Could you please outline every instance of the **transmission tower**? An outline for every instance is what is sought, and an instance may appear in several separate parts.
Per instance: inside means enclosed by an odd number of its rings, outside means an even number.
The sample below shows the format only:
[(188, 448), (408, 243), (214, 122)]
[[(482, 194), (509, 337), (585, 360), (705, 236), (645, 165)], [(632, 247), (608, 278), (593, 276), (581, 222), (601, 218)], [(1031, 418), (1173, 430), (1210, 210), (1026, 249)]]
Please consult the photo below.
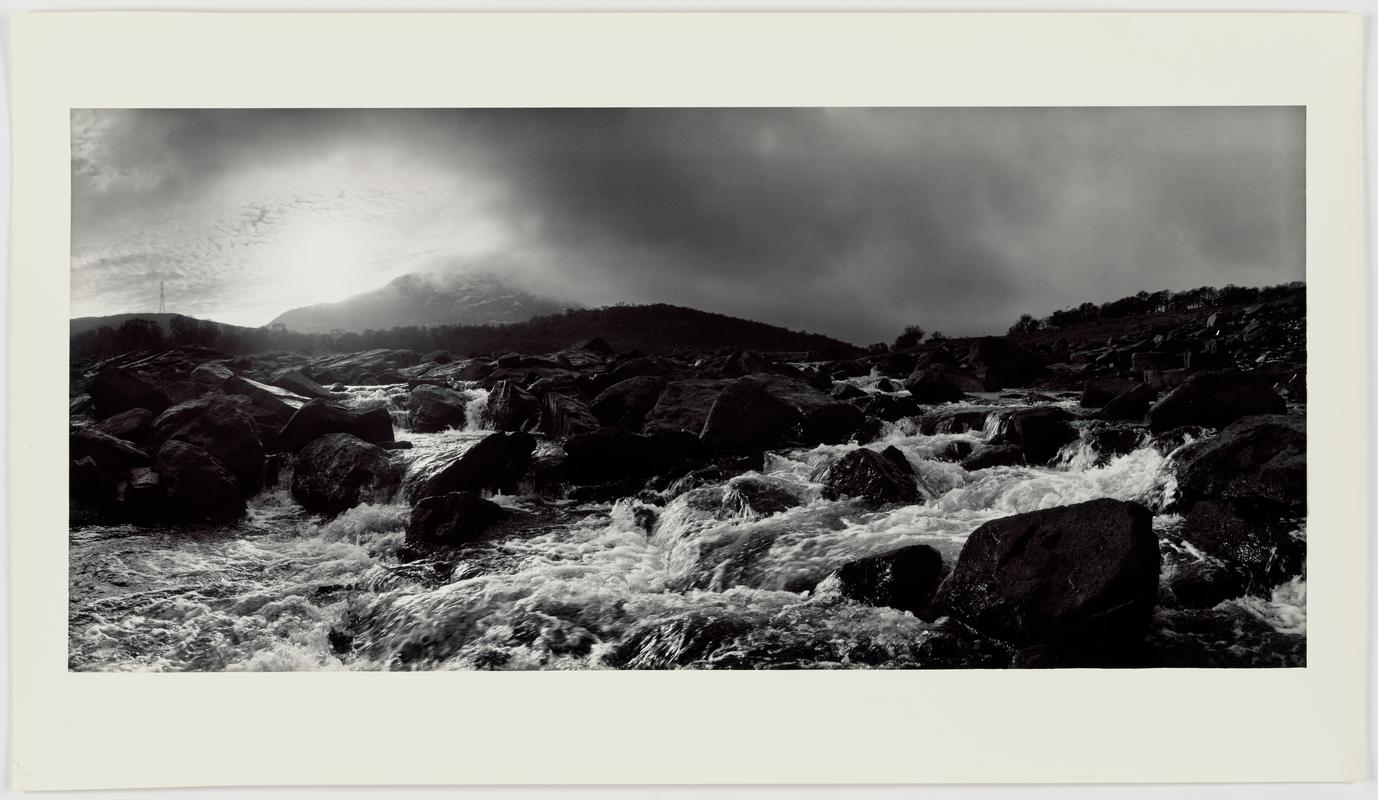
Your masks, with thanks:
[(159, 313), (161, 314), (165, 313), (165, 301), (164, 282), (160, 281), (159, 304)]

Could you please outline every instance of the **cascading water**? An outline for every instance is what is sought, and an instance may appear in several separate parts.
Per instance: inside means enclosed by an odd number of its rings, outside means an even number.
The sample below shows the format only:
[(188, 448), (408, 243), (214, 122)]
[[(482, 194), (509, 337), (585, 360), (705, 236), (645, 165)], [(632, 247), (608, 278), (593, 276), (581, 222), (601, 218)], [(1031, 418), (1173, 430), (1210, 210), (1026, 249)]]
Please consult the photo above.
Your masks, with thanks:
[[(828, 500), (811, 477), (818, 467), (858, 446), (833, 445), (768, 453), (761, 470), (660, 497), (581, 505), (532, 497), (499, 497), (523, 531), (464, 548), (455, 562), (404, 559), (401, 549), (410, 510), (402, 498), (389, 505), (360, 505), (329, 521), (302, 511), (282, 488), (254, 497), (248, 516), (228, 529), (78, 528), (71, 535), (70, 667), (79, 670), (200, 670), (761, 667), (927, 667), (952, 665), (953, 632), (894, 609), (857, 604), (842, 597), (830, 574), (848, 562), (921, 542), (935, 547), (952, 564), (972, 530), (993, 518), (1104, 497), (1142, 502), (1155, 512), (1155, 527), (1167, 530), (1181, 521), (1165, 512), (1174, 490), (1169, 458), (1145, 440), (1123, 455), (1106, 456), (1086, 437), (1068, 446), (1053, 467), (998, 467), (972, 472), (937, 458), (954, 440), (979, 445), (999, 430), (1004, 409), (988, 405), (983, 429), (922, 435), (912, 419), (888, 424), (872, 450), (894, 445), (914, 467), (921, 503), (877, 510), (851, 500)], [(397, 433), (413, 447), (396, 452), (410, 483), (431, 474), (481, 438), (487, 392), (468, 387), (467, 427), (434, 434)], [(1267, 652), (1275, 638), (1305, 632), (1305, 577), (1278, 586), (1270, 598), (1248, 597), (1223, 603), (1261, 631), (1258, 647)], [(358, 408), (384, 407), (406, 419), (392, 399), (400, 387), (354, 387), (347, 402)], [(755, 507), (749, 489), (763, 487), (785, 507)], [(962, 653), (959, 666), (980, 666), (980, 649)], [(1182, 550), (1163, 569), (1201, 556)]]

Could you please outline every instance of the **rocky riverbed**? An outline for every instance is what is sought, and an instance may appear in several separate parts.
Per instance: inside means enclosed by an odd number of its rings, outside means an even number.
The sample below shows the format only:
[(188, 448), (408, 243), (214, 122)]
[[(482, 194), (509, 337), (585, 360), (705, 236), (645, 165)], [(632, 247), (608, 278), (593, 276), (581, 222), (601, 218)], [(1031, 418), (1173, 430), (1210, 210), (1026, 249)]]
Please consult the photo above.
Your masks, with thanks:
[[(991, 338), (943, 342), (842, 360), (740, 351), (643, 354), (590, 339), (555, 353), (470, 357), (390, 349), (320, 356), (277, 352), (237, 358), (192, 346), (72, 365), (69, 666), (76, 670), (380, 669), (1301, 666), (1305, 665), (1305, 361), (1294, 317), (1264, 307), (1148, 336), (1095, 344)], [(1228, 357), (1208, 341), (1231, 336)]]

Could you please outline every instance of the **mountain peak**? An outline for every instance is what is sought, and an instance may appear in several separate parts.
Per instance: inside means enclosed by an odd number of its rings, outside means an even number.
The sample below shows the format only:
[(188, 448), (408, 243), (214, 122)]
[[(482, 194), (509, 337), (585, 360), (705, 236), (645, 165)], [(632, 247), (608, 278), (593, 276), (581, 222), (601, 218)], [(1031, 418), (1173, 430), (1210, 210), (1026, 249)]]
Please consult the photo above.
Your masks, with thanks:
[(558, 312), (572, 305), (537, 296), (512, 284), (497, 274), (481, 272), (420, 272), (401, 275), (380, 288), (334, 303), (324, 303), (292, 309), (275, 318), (269, 325), (281, 324), (290, 329), (305, 333), (326, 333), (337, 329), (346, 331), (381, 330), (399, 326), (423, 326), (445, 324), (481, 325), (526, 321), (535, 316)]

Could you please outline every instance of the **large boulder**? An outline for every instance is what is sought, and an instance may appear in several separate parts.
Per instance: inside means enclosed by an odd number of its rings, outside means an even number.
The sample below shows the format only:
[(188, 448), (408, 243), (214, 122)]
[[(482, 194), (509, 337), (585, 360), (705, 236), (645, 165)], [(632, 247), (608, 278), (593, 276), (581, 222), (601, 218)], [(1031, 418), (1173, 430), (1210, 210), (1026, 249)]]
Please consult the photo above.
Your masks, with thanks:
[(153, 420), (155, 415), (147, 408), (134, 408), (107, 418), (94, 426), (99, 431), (131, 443), (140, 448), (147, 448), (153, 442)]
[(466, 407), (469, 399), (463, 394), (454, 390), (426, 384), (421, 384), (412, 389), (408, 397), (408, 426), (416, 433), (431, 433), (451, 428), (464, 428), (466, 421)]
[(1274, 516), (1283, 515), (1299, 516), (1305, 513), (1307, 484), (1306, 457), (1306, 424), (1304, 418), (1284, 415), (1261, 415), (1240, 419), (1224, 428), (1216, 437), (1189, 445), (1175, 456), (1180, 503), (1185, 506), (1202, 499), (1217, 499), (1243, 502), (1263, 507)]
[(1001, 437), (1003, 441), (1020, 446), (1025, 460), (1030, 464), (1047, 464), (1057, 455), (1063, 446), (1078, 439), (1079, 435), (1071, 423), (1071, 415), (1062, 408), (1046, 406), (1018, 410), (1009, 414), (1004, 421)]
[(168, 518), (180, 521), (224, 522), (236, 519), (245, 513), (243, 494), (232, 473), (212, 455), (199, 447), (179, 440), (168, 440), (161, 445), (156, 454), (156, 470), (165, 500), (165, 513)]
[(654, 406), (647, 416), (643, 432), (648, 433), (660, 431), (682, 431), (698, 436), (702, 431), (710, 410), (718, 396), (733, 381), (724, 379), (688, 379), (668, 382)]
[(601, 424), (620, 427), (632, 431), (640, 430), (647, 416), (656, 404), (668, 382), (663, 376), (646, 375), (628, 378), (610, 385), (596, 396), (590, 406), (590, 410)]
[(334, 393), (314, 380), (298, 369), (287, 369), (274, 374), (268, 382), (272, 385), (284, 389), (293, 394), (308, 398), (329, 399), (336, 397)]
[(363, 502), (384, 503), (393, 497), (400, 480), (401, 470), (392, 460), (388, 451), (346, 433), (331, 433), (314, 440), (296, 455), (290, 493), (307, 510), (331, 514), (342, 512)]
[(531, 434), (498, 432), (485, 437), (429, 478), (419, 482), (411, 489), (413, 502), (429, 497), (460, 491), (475, 492), (513, 492), (530, 464), (536, 443)]
[(144, 408), (155, 414), (160, 413), (172, 404), (165, 391), (154, 383), (134, 372), (117, 367), (109, 367), (100, 371), (92, 381), (87, 390), (91, 398), (94, 414), (97, 419), (103, 419), (136, 408)]
[(992, 391), (1008, 387), (1028, 385), (1044, 373), (1044, 364), (1038, 356), (1006, 339), (999, 337), (983, 337), (972, 342), (968, 355), (968, 362), (986, 391)]
[(485, 414), (488, 423), (494, 431), (516, 432), (532, 430), (537, 426), (542, 407), (538, 398), (519, 386), (516, 382), (508, 380), (500, 380), (495, 382), (490, 391)]
[(1013, 466), (1025, 464), (1023, 452), (1021, 446), (1010, 444), (981, 444), (961, 459), (960, 466), (968, 472), (1000, 466)]
[(237, 375), (224, 382), (221, 388), (226, 395), (241, 395), (249, 398), (253, 405), (262, 410), (285, 422), (300, 408), (307, 403), (307, 399), (281, 388), (265, 384)]
[(190, 374), (192, 382), (209, 387), (222, 388), (226, 381), (234, 377), (234, 373), (229, 368), (222, 364), (212, 363), (204, 363), (195, 367)]
[(893, 552), (862, 559), (845, 564), (835, 572), (840, 594), (858, 603), (896, 608), (926, 619), (932, 619), (929, 609), (935, 594), (948, 571), (939, 552), (931, 546), (918, 544), (904, 547)]
[(822, 483), (829, 495), (863, 498), (873, 503), (912, 503), (918, 500), (917, 484), (912, 466), (897, 448), (891, 446), (880, 452), (864, 448), (854, 450), (831, 462), (819, 467), (810, 478), (813, 482)]
[(708, 448), (718, 451), (740, 451), (769, 447), (779, 443), (790, 429), (801, 421), (801, 413), (784, 400), (745, 380), (738, 380), (725, 387), (715, 400), (704, 423), (700, 438)]
[(425, 498), (415, 504), (406, 530), (405, 541), (411, 545), (454, 546), (462, 545), (475, 539), (495, 522), (503, 518), (507, 513), (502, 507), (471, 492), (460, 491)]
[(321, 436), (338, 433), (349, 434), (366, 442), (382, 445), (395, 441), (391, 417), (386, 409), (380, 408), (364, 411), (348, 408), (324, 400), (316, 399), (305, 404), (292, 415), (277, 436), (276, 450), (280, 452), (297, 452)]
[(1273, 390), (1269, 381), (1264, 377), (1250, 373), (1229, 370), (1195, 374), (1148, 409), (1148, 421), (1150, 429), (1156, 432), (1189, 425), (1197, 425), (1210, 428), (1221, 428), (1242, 417), (1264, 414), (1282, 414), (1286, 412), (1286, 401)]
[(953, 570), (935, 598), (935, 610), (954, 616), (983, 633), (1019, 645), (1051, 644), (1096, 646), (1138, 641), (1146, 634), (1156, 599), (1161, 560), (1149, 510), (1141, 505), (1108, 498), (1025, 513), (986, 522), (969, 535)]
[(160, 444), (172, 440), (181, 441), (195, 446), (210, 454), (231, 471), (240, 490), (248, 497), (261, 489), (265, 454), (255, 422), (238, 404), (224, 397), (208, 397), (176, 405), (163, 412), (153, 423), (156, 439)]
[(966, 394), (956, 380), (950, 375), (946, 366), (942, 364), (933, 363), (915, 369), (903, 385), (915, 400), (922, 403), (939, 403), (960, 401), (965, 398)]
[(874, 393), (852, 401), (854, 405), (866, 415), (878, 418), (885, 421), (892, 422), (922, 414), (924, 410), (913, 396), (902, 396)]
[(795, 437), (801, 442), (808, 445), (825, 444), (840, 444), (849, 441), (852, 435), (866, 418), (865, 413), (850, 403), (838, 402), (815, 409), (805, 415), (796, 428)]

